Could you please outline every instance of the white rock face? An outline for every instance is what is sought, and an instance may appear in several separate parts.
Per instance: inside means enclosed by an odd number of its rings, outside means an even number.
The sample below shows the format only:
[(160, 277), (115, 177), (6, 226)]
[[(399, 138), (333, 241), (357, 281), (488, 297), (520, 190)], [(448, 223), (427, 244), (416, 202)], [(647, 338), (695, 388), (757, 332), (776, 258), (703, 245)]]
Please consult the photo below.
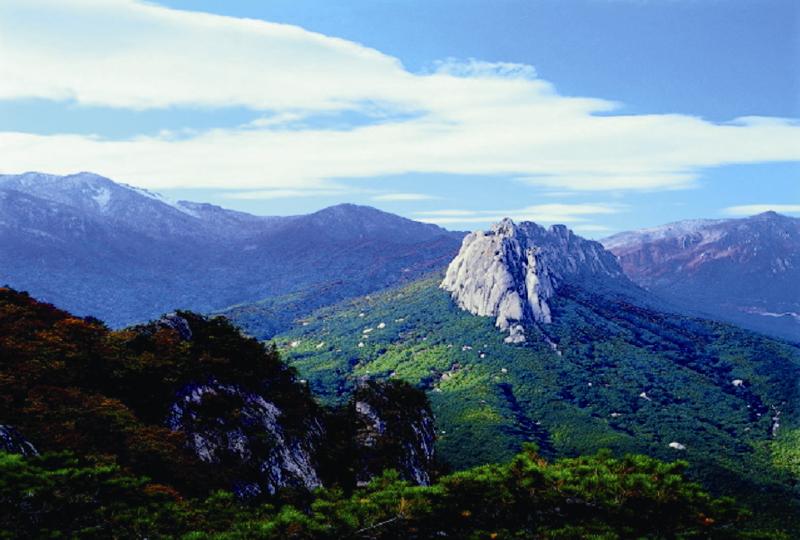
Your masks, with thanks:
[(504, 219), (489, 230), (474, 232), (465, 237), (460, 252), (449, 266), (441, 288), (450, 292), (459, 307), (476, 315), (496, 317), (496, 326), (509, 334), (505, 341), (512, 343), (525, 342), (525, 325), (533, 323), (552, 323), (552, 315), (548, 300), (554, 296), (559, 285), (573, 278), (596, 278), (625, 279), (615, 257), (599, 244), (576, 236), (564, 226), (554, 226), (547, 230), (531, 222), (524, 222), (518, 225), (509, 219)]
[(39, 454), (33, 444), (26, 439), (12, 426), (0, 424), (0, 450), (10, 453), (20, 454), (24, 456), (34, 456)]
[(355, 406), (356, 412), (362, 419), (369, 428), (365, 437), (364, 436), (363, 444), (368, 447), (373, 447), (377, 445), (378, 436), (383, 435), (386, 429), (385, 423), (380, 417), (371, 405), (363, 401), (356, 401)]
[(356, 400), (355, 407), (358, 427), (356, 438), (356, 443), (363, 458), (360, 468), (357, 472), (357, 484), (366, 485), (377, 472), (371, 463), (375, 458), (382, 459), (379, 452), (385, 451), (386, 444), (392, 445), (392, 441), (400, 441), (399, 447), (394, 448), (397, 452), (395, 467), (405, 479), (419, 485), (430, 485), (431, 481), (430, 469), (434, 461), (435, 428), (433, 416), (428, 409), (410, 409), (399, 415), (386, 411), (385, 407), (391, 407), (395, 404), (387, 395), (378, 393), (372, 396), (376, 403), (369, 403), (364, 400)]
[[(286, 430), (282, 419), (283, 413), (275, 404), (268, 401), (261, 395), (246, 391), (237, 386), (212, 381), (206, 384), (188, 386), (181, 392), (171, 408), (167, 421), (168, 427), (174, 431), (183, 431), (187, 436), (189, 446), (201, 460), (209, 463), (236, 462), (245, 469), (258, 470), (257, 477), (244, 479), (237, 484), (234, 490), (241, 495), (257, 495), (266, 491), (271, 494), (285, 486), (296, 486), (312, 489), (322, 486), (314, 462), (315, 445), (322, 435), (323, 429), (318, 419), (312, 417), (307, 423), (305, 436), (293, 436)], [(240, 404), (239, 414), (234, 416), (208, 417), (201, 412), (203, 403), (206, 398), (227, 399)], [(263, 441), (268, 441), (268, 451), (262, 450)]]

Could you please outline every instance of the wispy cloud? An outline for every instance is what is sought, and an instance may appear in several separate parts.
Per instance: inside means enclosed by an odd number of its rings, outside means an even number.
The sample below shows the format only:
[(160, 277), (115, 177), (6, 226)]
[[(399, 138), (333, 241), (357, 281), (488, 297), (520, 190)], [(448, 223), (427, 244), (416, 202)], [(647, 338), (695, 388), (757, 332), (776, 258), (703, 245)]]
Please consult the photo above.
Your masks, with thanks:
[(728, 207), (723, 210), (723, 213), (733, 216), (748, 216), (770, 211), (774, 211), (780, 213), (800, 213), (800, 204), (751, 204), (747, 205), (741, 205)]
[(524, 79), (533, 80), (538, 76), (534, 67), (526, 64), (507, 62), (489, 62), (471, 58), (465, 61), (457, 58), (449, 58), (435, 63), (435, 72), (439, 74), (453, 75), (459, 77), (482, 78), (495, 78)]
[(371, 200), (378, 201), (396, 202), (409, 201), (418, 201), (439, 199), (440, 197), (422, 193), (389, 193), (373, 196)]
[(416, 218), (420, 221), (442, 225), (463, 224), (475, 223), (480, 224), (496, 222), (504, 218), (510, 218), (515, 221), (533, 221), (540, 224), (547, 224), (562, 223), (566, 224), (586, 222), (591, 218), (604, 215), (615, 214), (625, 210), (624, 206), (613, 204), (555, 204), (534, 205), (522, 208), (501, 210), (475, 210), (447, 209), (425, 212), (416, 212)]
[(554, 188), (564, 188), (576, 191), (636, 190), (642, 191), (655, 190), (672, 190), (696, 187), (697, 173), (653, 171), (642, 170), (629, 172), (623, 170), (615, 174), (599, 173), (581, 173), (521, 178), (517, 180), (530, 185)]
[[(611, 191), (684, 189), (693, 186), (704, 168), (729, 164), (800, 160), (800, 126), (795, 120), (746, 118), (720, 124), (685, 115), (613, 115), (616, 104), (607, 100), (561, 96), (528, 65), (448, 60), (423, 75), (408, 72), (396, 58), (352, 42), (311, 32), (295, 26), (169, 9), (133, 0), (6, 0), (0, 4), (0, 99), (32, 98), (136, 109), (184, 106), (211, 108), (237, 106), (251, 109), (264, 119), (239, 128), (207, 130), (177, 138), (165, 135), (116, 140), (70, 134), (43, 135), (0, 131), (0, 165), (6, 173), (39, 168), (58, 173), (90, 169), (130, 183), (153, 188), (226, 188), (281, 194), (326, 190), (339, 178), (364, 178), (417, 172), (525, 178), (525, 182), (555, 191)], [(314, 128), (313, 115), (352, 111), (381, 120), (344, 129)]]
[(348, 192), (343, 189), (306, 189), (302, 190), (296, 189), (269, 189), (265, 190), (237, 191), (224, 193), (220, 197), (231, 200), (266, 200), (305, 197), (319, 197), (343, 195)]
[(590, 224), (579, 224), (572, 227), (575, 232), (581, 234), (591, 235), (602, 234), (607, 234), (614, 231), (614, 229), (610, 227), (604, 225)]

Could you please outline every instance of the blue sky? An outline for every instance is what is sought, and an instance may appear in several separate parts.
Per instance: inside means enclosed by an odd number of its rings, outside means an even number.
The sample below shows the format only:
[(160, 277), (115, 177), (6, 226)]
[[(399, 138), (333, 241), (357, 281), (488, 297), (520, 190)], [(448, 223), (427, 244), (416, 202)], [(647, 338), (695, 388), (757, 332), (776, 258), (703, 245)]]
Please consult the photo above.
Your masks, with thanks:
[(0, 170), (8, 174), (32, 169), (60, 173), (90, 170), (175, 197), (207, 201), (260, 214), (298, 214), (341, 202), (356, 202), (459, 229), (475, 229), (505, 215), (547, 223), (564, 222), (587, 236), (598, 237), (624, 229), (656, 225), (677, 219), (742, 215), (769, 207), (800, 216), (800, 3), (786, 0), (489, 0), (208, 1), (172, 0), (146, 4), (125, 0), (20, 0), (0, 4)]

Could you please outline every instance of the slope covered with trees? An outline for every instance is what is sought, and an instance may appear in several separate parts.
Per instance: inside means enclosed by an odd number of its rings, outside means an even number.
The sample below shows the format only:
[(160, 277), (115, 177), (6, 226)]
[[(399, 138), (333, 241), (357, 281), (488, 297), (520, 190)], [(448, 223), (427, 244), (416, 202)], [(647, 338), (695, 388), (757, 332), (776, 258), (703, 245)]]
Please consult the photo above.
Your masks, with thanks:
[(527, 345), (508, 345), (490, 317), (476, 317), (459, 309), (439, 287), (440, 275), (404, 287), (318, 311), (276, 341), (289, 360), (310, 383), (314, 392), (332, 402), (346, 398), (361, 378), (403, 379), (426, 389), (437, 418), (439, 455), (458, 469), (511, 459), (525, 441), (535, 442), (547, 458), (590, 454), (605, 447), (619, 455), (634, 451), (665, 459), (686, 459), (692, 464), (688, 473), (716, 492), (748, 496), (764, 512), (798, 516), (796, 452), (791, 451), (799, 420), (800, 348), (725, 324), (654, 311), (612, 294), (591, 293), (577, 287), (563, 287), (552, 301), (553, 324), (530, 327)]
[(412, 486), (390, 471), (350, 494), (338, 489), (321, 489), (300, 501), (274, 501), (270, 504), (245, 504), (222, 490), (203, 498), (186, 498), (166, 487), (132, 475), (115, 465), (90, 463), (63, 454), (32, 458), (0, 453), (0, 501), (5, 509), (0, 518), (0, 536), (7, 538), (61, 537), (102, 538), (204, 538), (319, 539), (363, 538), (367, 539), (494, 538), (725, 538), (789, 538), (773, 527), (754, 528), (751, 514), (737, 506), (732, 499), (716, 499), (682, 476), (685, 463), (665, 463), (643, 456), (628, 456), (618, 460), (605, 453), (547, 463), (530, 447), (507, 464), (487, 466), (445, 476), (429, 487)]
[[(0, 426), (31, 443), (39, 452), (0, 453), (0, 538), (76, 537), (85, 538), (392, 538), (572, 538), (592, 535), (604, 538), (781, 538), (779, 523), (765, 525), (730, 499), (716, 499), (683, 476), (684, 462), (667, 463), (643, 456), (613, 457), (609, 452), (548, 462), (532, 445), (505, 463), (448, 474), (432, 468), (432, 485), (420, 486), (404, 481), (402, 468), (375, 476), (367, 484), (355, 487), (358, 463), (352, 455), (366, 439), (351, 440), (349, 432), (363, 433), (364, 424), (349, 429), (348, 416), (358, 404), (334, 409), (320, 405), (273, 350), (242, 336), (227, 321), (183, 313), (139, 327), (113, 332), (96, 319), (80, 319), (10, 289), (0, 289)], [(324, 418), (330, 432), (318, 465), (325, 488), (305, 489), (296, 486), (255, 496), (233, 489), (241, 471), (231, 463), (205, 461), (185, 432), (168, 428), (166, 421), (184, 387), (213, 379), (223, 388), (238, 386), (266, 396), (281, 409), (287, 431), (307, 429), (309, 418)], [(429, 411), (424, 395), (404, 383), (360, 386), (355, 397), (379, 412), (386, 403), (392, 406), (378, 421), (395, 424), (409, 411)], [(199, 402), (207, 423), (224, 431), (233, 415), (247, 416), (245, 406), (215, 399)], [(375, 447), (399, 454), (410, 429), (397, 428)], [(381, 469), (374, 452), (368, 456), (372, 470)]]

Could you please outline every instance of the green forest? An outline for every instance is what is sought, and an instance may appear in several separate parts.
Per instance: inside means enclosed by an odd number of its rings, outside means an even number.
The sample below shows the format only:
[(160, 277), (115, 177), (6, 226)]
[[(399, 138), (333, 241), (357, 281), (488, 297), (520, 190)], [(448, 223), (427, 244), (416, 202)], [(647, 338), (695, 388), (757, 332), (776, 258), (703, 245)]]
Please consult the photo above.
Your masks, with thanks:
[[(282, 361), (277, 350), (240, 334), (226, 319), (180, 313), (191, 329), (191, 339), (181, 335), (182, 329), (155, 323), (113, 332), (95, 318), (78, 318), (11, 289), (0, 289), (0, 423), (12, 426), (38, 449), (38, 455), (0, 453), (0, 534), (5, 538), (333, 538), (791, 538), (780, 521), (771, 522), (732, 498), (713, 495), (685, 474), (691, 463), (609, 451), (570, 457), (545, 456), (547, 449), (524, 443), (509, 459), (461, 470), (445, 462), (437, 464), (431, 486), (415, 486), (389, 468), (363, 486), (341, 471), (351, 466), (335, 435), (322, 447), (321, 467), (324, 486), (310, 491), (291, 487), (257, 497), (244, 497), (234, 491), (232, 481), (244, 472), (226, 464), (209, 464), (188, 451), (185, 434), (165, 428), (164, 420), (181, 386), (213, 377), (269, 396), (298, 430), (315, 414), (334, 424), (342, 409), (316, 400), (294, 370)], [(236, 410), (237, 404), (202, 404), (210, 418)], [(398, 381), (394, 386), (426, 407), (424, 393)]]
[(759, 512), (797, 528), (799, 517), (797, 428), (800, 424), (800, 347), (722, 323), (661, 312), (631, 303), (622, 296), (591, 294), (580, 288), (563, 288), (553, 304), (554, 323), (532, 328), (525, 346), (508, 346), (490, 317), (475, 317), (459, 309), (438, 285), (442, 277), (435, 275), (408, 285), (320, 310), (302, 319), (293, 330), (275, 338), (280, 350), (323, 400), (334, 403), (346, 398), (363, 377), (406, 380), (426, 391), (438, 422), (440, 456), (457, 469), (510, 460), (527, 441), (536, 443), (546, 458), (573, 457), (610, 449), (616, 454), (642, 453), (662, 459), (686, 459), (690, 464), (688, 475), (716, 493), (746, 498)]

